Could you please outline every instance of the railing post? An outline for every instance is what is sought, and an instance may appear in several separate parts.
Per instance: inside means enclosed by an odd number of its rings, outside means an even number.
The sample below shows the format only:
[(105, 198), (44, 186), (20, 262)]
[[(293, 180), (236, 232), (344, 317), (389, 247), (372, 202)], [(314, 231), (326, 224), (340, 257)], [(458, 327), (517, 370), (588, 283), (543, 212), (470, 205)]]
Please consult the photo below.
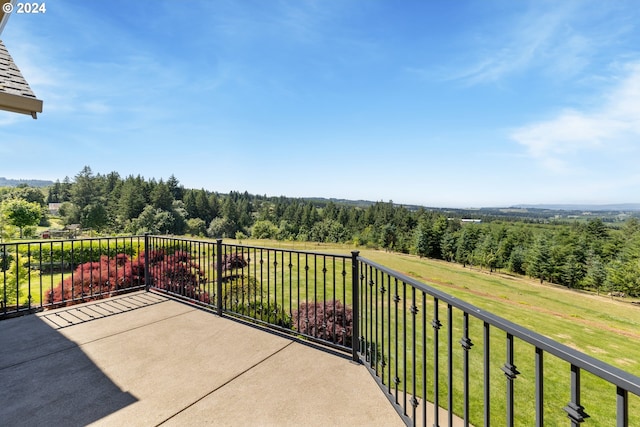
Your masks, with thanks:
[(216, 300), (217, 312), (219, 316), (222, 316), (222, 253), (222, 239), (217, 239), (216, 242)]
[(352, 359), (355, 363), (359, 361), (358, 350), (359, 352), (359, 318), (360, 314), (359, 299), (359, 263), (358, 259), (359, 255), (359, 251), (352, 251), (352, 311), (353, 315), (352, 332)]
[[(150, 273), (149, 263), (150, 251), (151, 248), (150, 243), (150, 235), (147, 231), (144, 236), (145, 252), (144, 266), (145, 288), (146, 291), (149, 291), (151, 282)], [(117, 240), (116, 242), (116, 253), (117, 251)]]

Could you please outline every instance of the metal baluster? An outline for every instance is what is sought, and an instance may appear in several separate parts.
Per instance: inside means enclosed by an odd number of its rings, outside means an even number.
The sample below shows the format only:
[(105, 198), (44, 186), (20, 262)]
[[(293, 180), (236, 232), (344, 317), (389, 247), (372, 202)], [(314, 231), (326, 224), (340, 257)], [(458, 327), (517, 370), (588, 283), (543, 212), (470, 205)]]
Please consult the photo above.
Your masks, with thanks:
[(535, 390), (536, 398), (535, 402), (536, 416), (536, 427), (544, 427), (544, 351), (536, 346), (535, 351)]
[(469, 423), (469, 354), (468, 354), (473, 345), (469, 336), (469, 314), (466, 312), (463, 313), (463, 338), (459, 341), (464, 351), (463, 356), (463, 391), (464, 397), (463, 401), (464, 411), (464, 424), (468, 427)]
[(388, 359), (386, 364), (387, 368), (387, 390), (390, 395), (391, 392), (391, 385), (392, 381), (391, 372), (391, 339), (392, 335), (391, 326), (392, 322), (391, 311), (391, 277), (389, 274), (387, 277), (387, 318), (388, 318), (387, 325), (387, 349), (386, 354)]
[(375, 305), (372, 305), (372, 309), (373, 309), (375, 313), (374, 320), (372, 327), (375, 331), (372, 335), (371, 345), (372, 349), (372, 360), (373, 368), (377, 376), (379, 375), (378, 368), (378, 340), (379, 336), (378, 325), (378, 290), (377, 285), (379, 280), (380, 272), (377, 268), (375, 271), (375, 281), (372, 281), (371, 286), (372, 294), (376, 293), (375, 294)]
[(359, 340), (358, 338), (360, 334), (359, 329), (360, 328), (359, 321), (360, 312), (359, 289), (359, 259), (358, 261), (359, 251), (352, 251), (352, 290), (353, 310), (352, 314), (353, 318), (352, 322), (352, 360), (356, 363), (359, 359)]
[(513, 427), (514, 423), (514, 386), (513, 382), (520, 373), (516, 368), (517, 367), (513, 364), (514, 352), (514, 340), (512, 335), (508, 333), (507, 335), (506, 358), (506, 362), (502, 369), (506, 377), (506, 401), (507, 399), (506, 408), (507, 426)]
[(402, 381), (403, 385), (403, 413), (405, 416), (408, 415), (406, 411), (407, 407), (407, 325), (406, 316), (407, 312), (406, 307), (406, 284), (403, 280), (402, 284), (403, 286), (403, 296), (402, 298), (405, 303), (402, 308), (403, 318), (402, 331), (403, 329), (403, 377)]
[(571, 402), (563, 409), (567, 412), (569, 419), (570, 417), (572, 427), (577, 427), (590, 416), (584, 411), (584, 407), (580, 403), (580, 393), (581, 389), (580, 372), (580, 368), (572, 364), (571, 367)]
[(617, 387), (616, 398), (617, 412), (617, 416), (616, 427), (628, 427), (628, 391), (620, 387)]
[(447, 304), (447, 350), (448, 358), (447, 362), (448, 376), (448, 425), (451, 426), (453, 425), (453, 354), (453, 308), (451, 304)]
[(427, 425), (427, 375), (428, 377), (427, 368), (427, 324), (426, 313), (427, 309), (426, 294), (424, 291), (421, 292), (422, 296), (422, 397), (423, 401), (422, 410), (423, 427)]
[(442, 326), (442, 324), (439, 319), (439, 300), (434, 297), (434, 316), (432, 322), (432, 326), (434, 330), (434, 380), (433, 378), (434, 386), (434, 396), (433, 400), (434, 406), (434, 427), (439, 427), (439, 331)]
[(417, 383), (417, 352), (416, 343), (417, 339), (416, 334), (416, 316), (418, 312), (418, 308), (416, 304), (416, 290), (414, 286), (411, 286), (412, 298), (411, 306), (410, 310), (412, 315), (412, 397), (410, 401), (412, 406), (412, 415), (413, 425), (416, 425), (416, 420), (418, 401), (416, 396), (417, 392), (416, 381)]
[(384, 284), (385, 282), (385, 275), (388, 279), (388, 275), (386, 275), (382, 272), (380, 272), (381, 281), (379, 289), (381, 295), (380, 302), (381, 305), (380, 310), (381, 319), (380, 328), (380, 354), (378, 354), (378, 346), (376, 343), (376, 359), (377, 365), (380, 365), (380, 375), (384, 385), (384, 369), (386, 365), (384, 358), (385, 344), (385, 327), (384, 329), (385, 321), (385, 306), (384, 308), (385, 302), (384, 296), (387, 291)]
[(490, 327), (489, 323), (485, 322), (483, 324), (483, 341), (484, 351), (483, 355), (484, 357), (483, 361), (484, 369), (484, 426), (489, 427), (490, 425), (490, 352)]
[(399, 373), (399, 354), (398, 356), (399, 346), (398, 342), (399, 334), (399, 321), (398, 317), (399, 303), (401, 299), (398, 293), (398, 279), (394, 277), (394, 289), (395, 295), (394, 299), (395, 307), (395, 314), (394, 318), (395, 330), (395, 368), (394, 372), (395, 376), (394, 378), (395, 390), (395, 403), (398, 404), (399, 382), (400, 382)]

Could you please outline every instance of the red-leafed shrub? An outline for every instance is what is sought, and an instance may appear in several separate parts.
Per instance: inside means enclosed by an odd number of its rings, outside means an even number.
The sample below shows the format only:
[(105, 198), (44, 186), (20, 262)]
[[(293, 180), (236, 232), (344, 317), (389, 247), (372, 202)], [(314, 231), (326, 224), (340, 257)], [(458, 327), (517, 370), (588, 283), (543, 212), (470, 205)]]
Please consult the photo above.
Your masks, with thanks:
[(244, 258), (242, 254), (224, 254), (222, 260), (222, 270), (225, 271), (235, 269), (240, 269), (246, 267), (248, 264)]
[(299, 309), (294, 311), (292, 315), (293, 327), (302, 333), (328, 341), (346, 346), (351, 346), (352, 341), (353, 321), (353, 315), (351, 307), (345, 306), (338, 300), (313, 303), (301, 303)]
[(131, 262), (128, 256), (124, 254), (119, 254), (114, 257), (110, 258), (105, 255), (101, 256), (99, 262), (87, 262), (78, 266), (73, 273), (52, 290), (47, 297), (48, 303), (57, 306), (64, 306), (105, 298), (117, 293), (121, 293), (144, 284), (144, 279), (139, 273), (140, 269), (137, 261)]
[[(150, 251), (149, 268), (151, 286), (161, 289), (205, 303), (210, 303), (210, 298), (209, 294), (204, 288), (206, 281), (206, 277), (198, 263), (194, 261), (189, 253), (184, 251), (175, 251), (172, 255), (167, 255), (162, 251)], [(144, 275), (144, 261), (146, 256), (145, 252), (141, 252), (139, 258), (143, 267), (143, 277)]]
[[(230, 274), (223, 275), (222, 280), (225, 284), (226, 283), (243, 277), (242, 271), (239, 271), (248, 265), (242, 254), (225, 254), (222, 258), (222, 264), (221, 262), (223, 272), (231, 271), (233, 272)], [(231, 270), (236, 270), (234, 272)]]
[[(99, 299), (137, 289), (145, 284), (145, 252), (141, 252), (133, 262), (126, 254), (118, 254), (114, 257), (102, 256), (99, 262), (89, 262), (79, 265), (73, 273), (51, 291), (48, 296), (48, 303), (55, 306), (65, 306)], [(177, 251), (170, 255), (165, 254), (162, 250), (149, 251), (149, 270), (151, 286), (194, 299), (205, 303), (209, 303), (209, 294), (202, 289), (207, 279), (199, 266), (187, 252)]]

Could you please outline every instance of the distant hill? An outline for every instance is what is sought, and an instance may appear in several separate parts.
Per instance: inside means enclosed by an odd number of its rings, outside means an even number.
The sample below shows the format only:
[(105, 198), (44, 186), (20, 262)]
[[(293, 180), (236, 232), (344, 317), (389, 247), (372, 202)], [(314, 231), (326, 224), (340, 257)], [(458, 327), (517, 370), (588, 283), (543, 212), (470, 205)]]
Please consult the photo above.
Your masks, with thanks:
[[(596, 205), (592, 204), (523, 204), (506, 207), (455, 208), (437, 207), (431, 207), (419, 205), (411, 205), (399, 203), (394, 203), (395, 205), (403, 206), (409, 210), (414, 210), (425, 209), (431, 211), (439, 211), (444, 213), (448, 213), (471, 216), (477, 215), (500, 216), (512, 216), (516, 217), (521, 216), (548, 216), (557, 213), (570, 212), (574, 214), (581, 214), (585, 212), (607, 212), (611, 213), (616, 212), (640, 212), (640, 203), (631, 203), (609, 204)], [(310, 197), (304, 197), (303, 199), (311, 202), (318, 206), (322, 207), (331, 202), (338, 204), (354, 206), (366, 208), (378, 202), (366, 200), (354, 200), (334, 198)]]
[[(331, 202), (338, 204), (353, 206), (364, 208), (366, 208), (379, 202), (365, 200), (354, 200), (334, 198), (312, 197), (303, 197), (302, 199), (313, 203), (319, 206), (323, 206)], [(434, 210), (439, 208), (429, 208), (424, 206), (418, 205), (414, 205), (398, 203), (394, 203), (393, 205), (402, 206), (409, 210), (418, 210), (422, 208)], [(378, 201), (380, 202), (387, 203), (383, 201)]]
[(8, 179), (4, 177), (0, 177), (0, 187), (15, 187), (22, 184), (25, 184), (32, 187), (45, 187), (53, 185), (55, 182), (47, 180), (27, 179)]
[(623, 203), (619, 204), (605, 204), (601, 205), (581, 204), (544, 204), (528, 205), (524, 204), (515, 206), (515, 207), (525, 209), (541, 209), (552, 210), (575, 211), (589, 211), (593, 212), (596, 211), (600, 212), (604, 211), (609, 212), (619, 212), (640, 211), (640, 203)]

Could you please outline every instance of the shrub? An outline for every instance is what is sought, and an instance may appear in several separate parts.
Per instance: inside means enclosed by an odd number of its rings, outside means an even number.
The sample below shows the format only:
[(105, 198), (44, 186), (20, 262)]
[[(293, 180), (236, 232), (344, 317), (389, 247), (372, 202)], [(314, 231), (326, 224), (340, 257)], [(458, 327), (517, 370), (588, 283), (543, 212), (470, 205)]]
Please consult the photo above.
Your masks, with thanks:
[(131, 262), (129, 257), (125, 254), (119, 254), (114, 257), (110, 258), (105, 255), (101, 256), (98, 262), (87, 262), (78, 266), (73, 273), (52, 290), (48, 296), (47, 303), (56, 306), (66, 306), (78, 303), (102, 299), (144, 285), (144, 264), (140, 264), (138, 259)]
[(267, 301), (253, 301), (246, 304), (242, 303), (236, 306), (234, 312), (238, 313), (251, 318), (289, 329), (292, 327), (292, 319), (278, 304)]
[(222, 259), (222, 271), (226, 271), (234, 269), (240, 269), (246, 267), (248, 264), (244, 258), (242, 254), (225, 254)]
[(0, 264), (3, 264), (1, 269), (2, 275), (0, 275), (0, 307), (15, 306), (19, 306), (28, 302), (24, 291), (30, 281), (34, 284), (38, 282), (39, 273), (32, 271), (29, 267), (28, 258), (18, 253), (14, 256), (8, 253), (3, 256), (0, 253)]
[[(210, 294), (202, 288), (206, 283), (206, 277), (204, 273), (197, 262), (193, 261), (191, 255), (185, 251), (176, 251), (172, 254), (168, 255), (163, 251), (155, 251), (149, 252), (149, 268), (150, 278), (152, 286), (205, 303), (210, 303)], [(146, 253), (142, 252), (139, 257), (141, 261), (142, 271), (141, 275), (144, 280), (144, 264)]]
[[(284, 309), (274, 301), (269, 300), (268, 294), (264, 292), (257, 278), (240, 275), (228, 276), (224, 279), (225, 285), (223, 289), (223, 306), (225, 309), (238, 314), (285, 328), (290, 329), (292, 326), (292, 320), (290, 315), (286, 313)], [(232, 264), (235, 260), (229, 260)], [(235, 261), (240, 261), (236, 257)]]
[[(145, 259), (148, 255), (142, 251), (134, 261), (127, 254), (118, 254), (113, 257), (102, 256), (99, 262), (87, 262), (78, 266), (72, 275), (56, 286), (48, 295), (48, 303), (55, 306), (65, 306), (105, 298), (115, 294), (137, 289), (145, 284)], [(149, 273), (152, 286), (205, 303), (210, 302), (209, 294), (200, 287), (207, 281), (199, 265), (193, 261), (188, 253), (183, 251), (176, 251), (170, 255), (161, 250), (149, 251)]]
[(138, 246), (143, 242), (129, 241), (118, 239), (117, 241), (95, 240), (89, 242), (79, 241), (53, 242), (48, 242), (20, 245), (18, 250), (24, 255), (30, 254), (31, 258), (31, 265), (45, 272), (55, 272), (75, 268), (80, 265), (90, 262), (101, 262), (102, 256), (107, 256), (111, 259), (119, 254), (127, 254), (132, 260), (138, 252)]
[(235, 307), (248, 301), (253, 299), (256, 300), (265, 296), (256, 278), (241, 276), (236, 276), (232, 278), (227, 277), (223, 282), (225, 284), (223, 288), (223, 303), (224, 307)]
[(248, 265), (242, 254), (224, 254), (222, 260), (222, 271), (225, 272), (235, 270), (237, 274), (227, 274), (222, 277), (223, 284), (232, 281), (237, 280), (243, 277), (242, 272), (238, 272), (237, 270), (242, 269)]
[(301, 333), (345, 346), (351, 346), (352, 340), (353, 316), (351, 307), (345, 306), (338, 300), (327, 301), (314, 303), (301, 303), (299, 309), (294, 311), (292, 316), (293, 326)]

